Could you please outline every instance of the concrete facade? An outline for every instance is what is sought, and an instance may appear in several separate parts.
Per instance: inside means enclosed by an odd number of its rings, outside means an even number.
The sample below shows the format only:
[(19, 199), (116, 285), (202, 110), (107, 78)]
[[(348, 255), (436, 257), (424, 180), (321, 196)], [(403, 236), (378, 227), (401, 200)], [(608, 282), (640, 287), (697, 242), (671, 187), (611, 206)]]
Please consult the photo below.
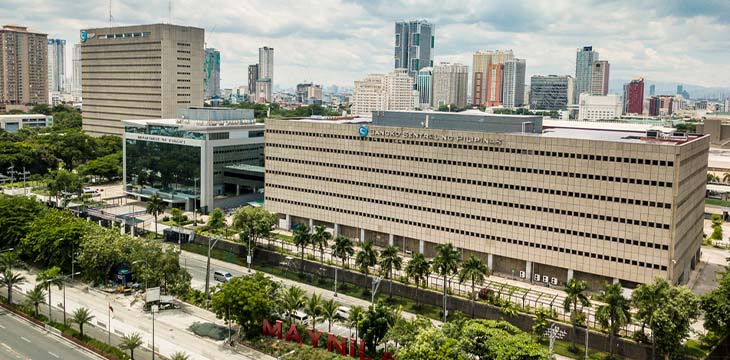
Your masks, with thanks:
[(411, 110), (416, 107), (419, 100), (413, 89), (414, 79), (409, 76), (406, 69), (397, 69), (392, 72), (387, 74), (370, 74), (365, 79), (354, 81), (354, 87), (351, 113), (354, 115), (369, 115), (372, 111), (387, 110)]
[[(628, 286), (651, 282), (657, 276), (684, 284), (697, 261), (702, 240), (702, 223), (709, 137), (669, 138), (645, 138), (646, 134), (615, 131), (563, 129), (547, 129), (528, 134), (447, 129), (448, 118), (437, 123), (447, 128), (432, 128), (433, 119), (418, 127), (406, 121), (403, 126), (385, 126), (374, 116), (372, 125), (359, 119), (347, 124), (323, 120), (272, 120), (266, 122), (266, 209), (279, 214), (282, 227), (290, 227), (292, 217), (330, 223), (344, 235), (367, 240), (370, 234), (380, 234), (380, 242), (391, 241), (403, 251), (419, 251), (431, 257), (436, 244), (451, 242), (458, 248), (488, 258), (496, 272), (524, 275), (524, 280), (562, 285), (571, 276), (580, 276), (595, 283), (618, 280)], [(518, 118), (488, 119), (483, 122), (522, 121)]]
[(48, 76), (49, 92), (65, 92), (66, 72), (66, 41), (62, 39), (48, 39)]
[(0, 28), (0, 104), (20, 105), (31, 104), (44, 104), (48, 102), (49, 93), (48, 72), (48, 43), (47, 34), (34, 31), (22, 26), (6, 25)]
[(590, 121), (615, 119), (621, 116), (623, 107), (620, 98), (616, 95), (609, 95), (603, 96), (595, 95), (591, 95), (587, 93), (580, 94), (578, 120), (586, 120)]
[(472, 105), (484, 105), (487, 100), (487, 93), (488, 79), (491, 67), (494, 64), (503, 64), (508, 60), (514, 59), (514, 55), (512, 50), (504, 51), (500, 50), (490, 51), (479, 51), (473, 54), (472, 75)]
[(400, 21), (395, 23), (395, 28), (394, 69), (407, 69), (408, 75), (415, 78), (420, 70), (424, 68), (433, 66), (435, 36), (435, 25), (425, 20), (415, 20), (411, 21)]
[(162, 118), (175, 118), (177, 109), (203, 105), (204, 29), (166, 24), (147, 25), (91, 29), (81, 30), (82, 90), (84, 115), (83, 129), (93, 135), (124, 135), (122, 120)]
[(526, 104), (525, 89), (526, 63), (525, 59), (513, 59), (505, 61), (504, 65), (502, 94), (503, 105), (508, 108), (514, 108), (523, 106)]
[(436, 108), (442, 105), (455, 105), (462, 109), (467, 103), (467, 95), (469, 71), (467, 65), (459, 64), (441, 63), (433, 68), (433, 83), (432, 87), (433, 91), (431, 105)]

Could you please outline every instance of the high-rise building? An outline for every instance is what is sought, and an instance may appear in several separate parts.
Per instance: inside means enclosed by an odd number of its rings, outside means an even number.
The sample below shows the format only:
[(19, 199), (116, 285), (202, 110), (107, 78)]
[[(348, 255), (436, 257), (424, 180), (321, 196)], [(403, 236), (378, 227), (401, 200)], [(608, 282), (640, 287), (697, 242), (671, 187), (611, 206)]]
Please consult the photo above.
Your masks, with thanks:
[(495, 106), (502, 106), (502, 86), (504, 65), (500, 63), (501, 64), (491, 64), (488, 70), (486, 80), (486, 102), (483, 104), (488, 107)]
[(572, 105), (575, 91), (575, 81), (573, 77), (568, 75), (564, 76), (552, 75), (544, 76), (536, 75), (531, 77), (530, 108), (542, 110), (564, 110), (568, 105)]
[(578, 120), (587, 121), (610, 120), (622, 116), (622, 105), (619, 96), (614, 94), (602, 96), (596, 95), (591, 95), (587, 93), (582, 93), (579, 98), (579, 105)]
[(258, 70), (259, 66), (258, 64), (248, 65), (248, 93), (252, 95), (256, 94), (256, 82), (258, 79)]
[(49, 94), (48, 73), (48, 57), (47, 34), (34, 31), (22, 26), (12, 25), (5, 25), (0, 30), (0, 104), (18, 104), (23, 105), (29, 103), (47, 103)]
[(122, 120), (147, 119), (157, 118), (172, 119), (176, 117), (178, 109), (203, 106), (204, 29), (168, 24), (94, 28), (81, 30), (82, 90), (84, 105), (83, 129), (93, 135), (123, 135), (124, 131)]
[(432, 103), (433, 81), (433, 67), (426, 67), (419, 70), (417, 78), (416, 87), (419, 92), (419, 106), (422, 110), (430, 107)]
[(220, 52), (213, 48), (205, 48), (205, 55), (203, 76), (204, 86), (204, 95), (206, 99), (209, 99), (220, 95)]
[(296, 89), (296, 101), (300, 103), (310, 105), (314, 104), (321, 105), (322, 103), (322, 89), (321, 85), (316, 85), (310, 82), (308, 83), (303, 83), (297, 84)]
[(609, 81), (610, 65), (608, 61), (604, 60), (595, 60), (592, 65), (592, 75), (591, 90), (590, 94), (593, 95), (604, 96), (608, 94), (609, 86)]
[(668, 116), (672, 115), (673, 111), (673, 106), (674, 96), (661, 95), (663, 96), (653, 96), (649, 98), (649, 116)]
[(268, 103), (272, 102), (273, 79), (274, 67), (274, 49), (269, 47), (264, 46), (259, 49), (258, 78), (257, 77), (255, 97), (256, 102), (263, 102)]
[(459, 64), (442, 63), (433, 67), (433, 88), (432, 105), (437, 108), (443, 105), (455, 105), (459, 108), (465, 107), (467, 103), (467, 94), (469, 71), (467, 65)]
[(351, 113), (354, 115), (370, 115), (372, 111), (383, 110), (412, 110), (416, 105), (418, 99), (414, 97), (413, 90), (413, 78), (410, 77), (406, 69), (397, 69), (388, 74), (370, 74), (365, 79), (354, 81), (354, 89), (352, 99), (352, 106)]
[(48, 39), (48, 80), (49, 92), (63, 92), (65, 87), (66, 67), (66, 41), (62, 39)]
[(724, 112), (730, 112), (730, 97), (726, 98), (725, 97), (724, 104)]
[(655, 84), (651, 84), (649, 88), (649, 94), (650, 96), (654, 96), (655, 94)]
[(526, 62), (524, 59), (511, 59), (504, 62), (503, 81), (502, 81), (503, 92), (502, 99), (504, 107), (513, 108), (522, 106), (526, 104), (525, 99), (525, 84)]
[[(496, 81), (499, 80), (501, 87), (502, 69), (494, 70), (495, 73), (490, 75), (493, 68), (492, 64), (503, 64), (508, 60), (515, 59), (512, 50), (503, 51), (499, 50), (493, 51), (479, 51), (473, 54), (472, 79), (472, 105), (485, 105), (488, 100), (487, 94), (488, 90), (493, 84), (496, 89)], [(499, 76), (495, 72), (500, 71)], [(488, 80), (492, 80), (491, 84)], [(501, 94), (498, 96), (501, 98)]]
[(593, 50), (592, 46), (584, 46), (583, 48), (579, 48), (576, 53), (576, 69), (575, 76), (576, 90), (574, 94), (574, 102), (577, 102), (578, 98), (581, 93), (591, 93), (592, 89), (593, 75), (592, 77), (593, 63), (599, 59), (599, 53)]
[(296, 88), (296, 92), (297, 102), (301, 103), (305, 102), (308, 96), (309, 88), (313, 86), (313, 83), (309, 82), (310, 83), (303, 83), (297, 84)]
[(624, 114), (643, 114), (644, 84), (644, 78), (633, 79), (630, 83), (624, 85)]
[(414, 20), (410, 21), (400, 21), (395, 23), (395, 53), (394, 55), (395, 69), (404, 68), (408, 69), (408, 75), (415, 78), (419, 70), (426, 67), (432, 67), (433, 63), (435, 36), (435, 25), (431, 24), (425, 20)]
[(679, 84), (676, 87), (676, 94), (678, 94), (682, 95), (684, 92), (683, 85)]
[(71, 93), (75, 101), (79, 101), (81, 99), (82, 89), (82, 72), (81, 49), (81, 44), (74, 44), (73, 48), (72, 63), (72, 84)]

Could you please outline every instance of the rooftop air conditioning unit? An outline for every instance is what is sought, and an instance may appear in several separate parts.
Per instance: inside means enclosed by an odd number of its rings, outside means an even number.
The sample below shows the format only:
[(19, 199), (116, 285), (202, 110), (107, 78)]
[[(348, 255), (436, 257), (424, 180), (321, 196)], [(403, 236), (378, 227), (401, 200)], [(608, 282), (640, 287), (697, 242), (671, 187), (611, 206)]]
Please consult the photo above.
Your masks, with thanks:
[(544, 283), (548, 283), (549, 281), (549, 276), (545, 275), (543, 275), (543, 281)]
[(556, 277), (552, 277), (551, 280), (551, 284), (556, 285), (558, 285), (558, 279)]
[(405, 251), (406, 255), (411, 256), (412, 256), (412, 252), (411, 250), (407, 250)]
[(538, 274), (534, 274), (534, 281), (535, 281), (539, 282), (541, 278), (542, 277)]
[(519, 275), (521, 276), (519, 277), (523, 279), (526, 278), (526, 272), (524, 271), (520, 271)]

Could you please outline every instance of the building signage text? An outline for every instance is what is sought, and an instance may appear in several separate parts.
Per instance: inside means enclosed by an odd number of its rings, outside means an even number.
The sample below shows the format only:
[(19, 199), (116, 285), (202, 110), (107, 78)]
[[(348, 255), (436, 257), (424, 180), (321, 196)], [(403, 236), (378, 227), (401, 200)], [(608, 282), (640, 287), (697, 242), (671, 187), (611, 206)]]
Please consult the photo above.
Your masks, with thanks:
[(177, 138), (157, 136), (143, 135), (141, 134), (136, 136), (136, 139), (139, 140), (150, 141), (164, 143), (184, 145), (189, 145), (186, 139), (181, 138)]
[(475, 144), (479, 144), (502, 145), (502, 139), (487, 138), (476, 136), (447, 135), (425, 132), (421, 132), (402, 130), (380, 130), (372, 129), (369, 135), (405, 139), (417, 139), (439, 141)]

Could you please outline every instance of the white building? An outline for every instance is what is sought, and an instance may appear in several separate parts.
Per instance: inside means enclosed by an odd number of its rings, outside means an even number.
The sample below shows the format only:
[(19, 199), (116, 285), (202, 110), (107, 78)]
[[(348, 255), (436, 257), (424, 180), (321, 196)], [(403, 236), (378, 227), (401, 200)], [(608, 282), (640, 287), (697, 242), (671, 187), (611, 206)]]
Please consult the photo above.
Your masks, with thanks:
[(579, 99), (579, 105), (578, 120), (587, 121), (592, 121), (613, 119), (622, 116), (622, 102), (618, 95), (613, 94), (604, 96), (592, 95), (587, 93), (581, 93)]
[(73, 51), (72, 63), (73, 67), (72, 72), (72, 82), (71, 93), (74, 98), (74, 101), (77, 102), (81, 100), (82, 94), (82, 73), (81, 50), (81, 44), (74, 44)]
[(521, 107), (527, 104), (525, 93), (525, 83), (526, 63), (525, 59), (511, 59), (504, 62), (504, 66), (502, 83), (503, 91), (502, 99), (504, 107), (511, 108)]
[(0, 114), (0, 129), (10, 133), (14, 133), (23, 128), (48, 127), (53, 125), (53, 117), (49, 115), (37, 114), (26, 114), (8, 115)]
[(259, 49), (258, 78), (256, 82), (256, 102), (263, 102), (268, 103), (272, 102), (273, 79), (274, 55), (274, 49), (266, 46)]
[(442, 63), (433, 68), (433, 83), (432, 106), (437, 107), (444, 105), (449, 105), (453, 104), (462, 109), (467, 103), (467, 92), (469, 72), (467, 65), (459, 64)]
[(65, 71), (66, 63), (65, 49), (66, 41), (61, 39), (48, 39), (48, 92), (64, 92), (65, 79), (66, 75)]
[(397, 69), (388, 74), (370, 74), (366, 78), (354, 82), (354, 91), (352, 99), (352, 107), (351, 111), (353, 115), (370, 115), (372, 111), (383, 110), (412, 110), (417, 107), (418, 99), (418, 94), (417, 90), (413, 90), (414, 81), (408, 74), (407, 69)]

